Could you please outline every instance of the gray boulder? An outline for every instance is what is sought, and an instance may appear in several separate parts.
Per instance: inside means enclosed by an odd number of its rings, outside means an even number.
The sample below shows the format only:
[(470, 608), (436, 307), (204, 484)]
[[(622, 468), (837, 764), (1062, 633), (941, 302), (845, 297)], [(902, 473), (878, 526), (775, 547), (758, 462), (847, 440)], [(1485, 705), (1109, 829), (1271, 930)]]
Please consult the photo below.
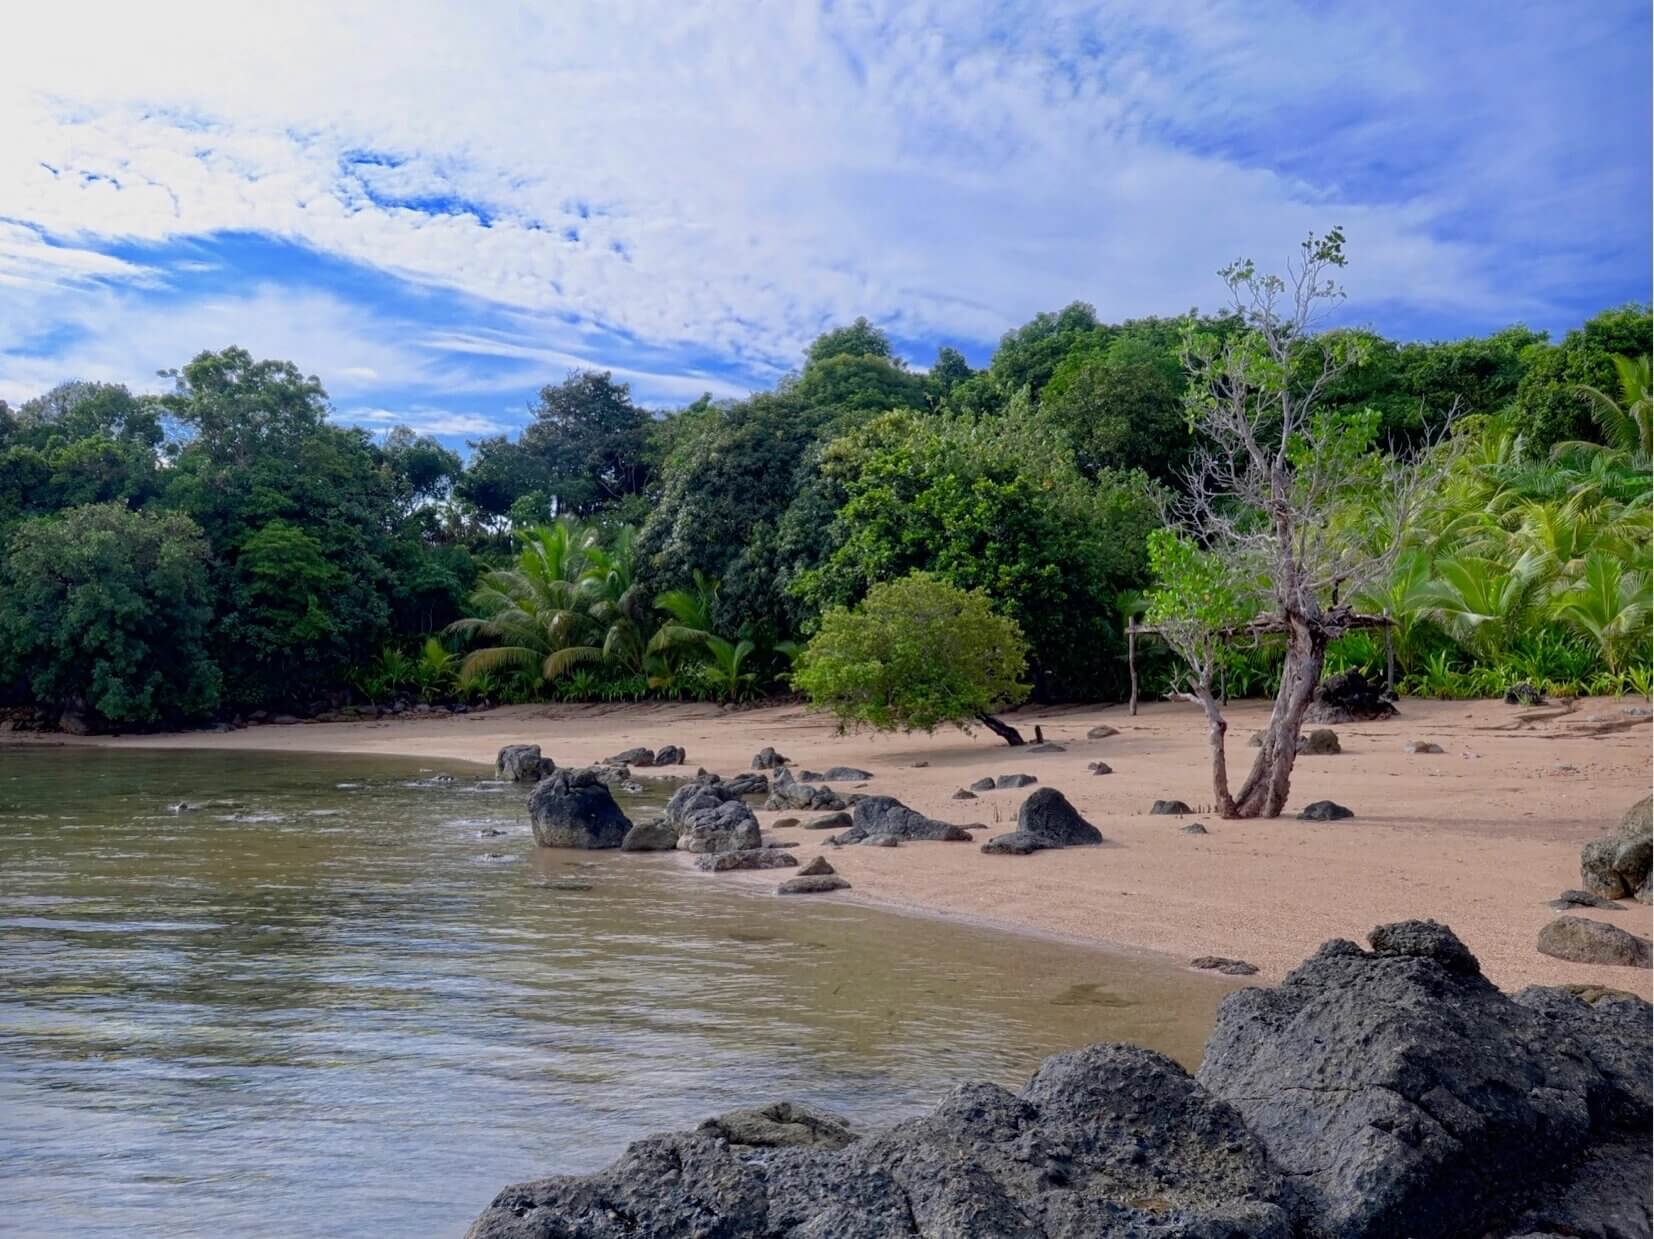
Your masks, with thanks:
[(1015, 789), (1032, 785), (1038, 782), (1037, 777), (1024, 773), (1017, 773), (998, 776), (994, 785), (996, 789)]
[(1103, 739), (1119, 734), (1117, 729), (1107, 725), (1100, 724), (1089, 729), (1086, 734), (1088, 739)]
[(1113, 773), (1112, 767), (1107, 763), (1099, 760), (1088, 763), (1087, 768), (1093, 775), (1105, 775)]
[(976, 792), (991, 791), (996, 789), (996, 781), (991, 777), (985, 776), (976, 780), (968, 785), (968, 790)]
[(722, 781), (721, 785), (734, 795), (743, 796), (768, 793), (770, 784), (767, 777), (757, 773), (743, 773)]
[(785, 809), (827, 811), (844, 809), (847, 803), (825, 786), (815, 786), (795, 779), (789, 770), (780, 768), (771, 781), (770, 793), (764, 807), (773, 810)]
[(622, 851), (631, 852), (654, 851), (670, 851), (676, 848), (678, 831), (661, 819), (633, 825), (623, 838), (620, 847)]
[(652, 749), (645, 747), (633, 747), (607, 759), (607, 764), (624, 766), (649, 767), (653, 765), (655, 760), (655, 755)]
[(1033, 755), (1062, 753), (1067, 751), (1065, 746), (1051, 742), (1041, 742), (1023, 749), (1023, 753)]
[(589, 769), (557, 771), (537, 784), (530, 796), (528, 805), (534, 838), (540, 847), (607, 849), (620, 847), (632, 824), (616, 804), (608, 787)]
[(804, 824), (804, 828), (810, 830), (842, 830), (851, 826), (853, 822), (852, 813), (839, 811), (812, 819)]
[(777, 895), (810, 894), (827, 893), (850, 888), (851, 884), (843, 877), (836, 874), (797, 876), (785, 880), (777, 886)]
[(657, 767), (683, 765), (687, 760), (685, 751), (682, 747), (668, 744), (654, 752), (652, 764)]
[(835, 873), (835, 869), (825, 857), (818, 855), (799, 868), (799, 876), (808, 876), (829, 875)]
[(1327, 728), (1317, 728), (1299, 736), (1296, 752), (1300, 755), (1331, 755), (1341, 753), (1341, 746), (1336, 732)]
[(1547, 902), (1549, 907), (1559, 910), (1581, 907), (1586, 907), (1604, 910), (1623, 910), (1623, 904), (1577, 889), (1563, 890), (1557, 899)]
[(1054, 788), (1047, 787), (1034, 791), (1019, 807), (1017, 832), (991, 839), (981, 847), (984, 852), (1018, 854), (1048, 849), (1102, 844), (1103, 837), (1099, 830), (1083, 819), (1061, 792)]
[(1182, 827), (1180, 832), (1191, 835), (1207, 835), (1210, 833), (1207, 827), (1203, 823), (1196, 822)]
[(1201, 956), (1190, 960), (1190, 967), (1198, 970), (1215, 971), (1225, 975), (1254, 975), (1259, 971), (1256, 966), (1246, 961), (1234, 958), (1213, 956)]
[(859, 1138), (848, 1121), (838, 1115), (796, 1102), (780, 1101), (769, 1105), (732, 1111), (705, 1121), (697, 1128), (697, 1133), (721, 1140), (730, 1145), (749, 1149), (794, 1147), (840, 1149)]
[(958, 788), (950, 797), (955, 800), (973, 800), (978, 798), (976, 793), (965, 788)]
[(1353, 811), (1330, 800), (1323, 800), (1309, 803), (1298, 816), (1299, 820), (1320, 821), (1342, 820), (1354, 817)]
[(760, 826), (751, 810), (740, 799), (732, 799), (715, 805), (695, 808), (685, 813), (676, 846), (678, 850), (694, 853), (733, 852), (759, 849), (762, 845)]
[(1581, 852), (1581, 884), (1590, 893), (1610, 900), (1635, 896), (1646, 902), (1646, 896), (1638, 893), (1646, 889), (1654, 856), (1654, 828), (1650, 824), (1651, 798), (1644, 798), (1627, 811), (1613, 831), (1584, 845)]
[(834, 837), (834, 842), (845, 844), (861, 843), (872, 836), (891, 835), (903, 841), (918, 840), (969, 841), (970, 835), (960, 826), (926, 817), (889, 796), (868, 796), (855, 805), (850, 827)]
[(1557, 918), (1539, 932), (1537, 948), (1541, 954), (1573, 962), (1644, 968), (1650, 967), (1650, 943), (1621, 928), (1586, 918), (1566, 915)]
[(537, 782), (553, 773), (556, 767), (551, 759), (543, 757), (540, 745), (506, 745), (498, 751), (496, 762), (496, 776), (501, 779), (516, 782)]
[(789, 759), (780, 754), (774, 747), (766, 746), (753, 757), (750, 767), (755, 770), (764, 770), (779, 769), (788, 764)]
[[(1572, 1189), (1598, 1153), (1632, 1139), (1640, 1143), (1646, 1199), (1649, 1112), (1647, 1082), (1649, 1006), (1635, 1001), (1640, 1027), (1604, 1020), (1608, 1033), (1581, 1019), (1565, 1024), (1505, 995), (1483, 977), (1476, 960), (1451, 931), (1432, 922), (1407, 922), (1374, 930), (1371, 953), (1347, 941), (1330, 941), (1274, 989), (1245, 989), (1224, 998), (1198, 1079), (1213, 1095), (1234, 1105), (1288, 1179), (1288, 1198), (1308, 1235), (1356, 1239), (1503, 1234), (1516, 1218), (1539, 1218), (1556, 1200), (1574, 1200), (1575, 1222), (1587, 1221)], [(1615, 1235), (1599, 1223), (1624, 1201), (1604, 1201), (1595, 1207), (1598, 1229), (1570, 1229), (1569, 1234)], [(1625, 1043), (1635, 1043), (1643, 1059), (1637, 1079), (1627, 1076)], [(1585, 1043), (1593, 1034), (1605, 1039), (1599, 1054)]]
[(1185, 815), (1193, 811), (1185, 802), (1174, 800), (1156, 800), (1149, 811), (1151, 815)]
[(707, 872), (717, 872), (794, 867), (798, 864), (797, 858), (784, 850), (759, 847), (757, 848), (703, 852), (695, 856), (694, 863), (697, 868)]

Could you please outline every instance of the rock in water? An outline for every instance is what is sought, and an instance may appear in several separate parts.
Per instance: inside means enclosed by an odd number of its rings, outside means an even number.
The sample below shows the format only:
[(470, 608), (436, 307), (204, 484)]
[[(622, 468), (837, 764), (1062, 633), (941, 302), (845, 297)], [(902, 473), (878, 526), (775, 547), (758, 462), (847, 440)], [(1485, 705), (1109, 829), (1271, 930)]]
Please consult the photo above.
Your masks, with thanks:
[(1326, 728), (1318, 728), (1300, 736), (1297, 745), (1297, 753), (1301, 755), (1332, 755), (1341, 753), (1341, 746), (1336, 732)]
[(797, 865), (797, 859), (785, 850), (765, 848), (746, 849), (703, 852), (695, 856), (694, 865), (703, 871), (714, 872), (792, 867)]
[(654, 751), (646, 747), (633, 747), (607, 759), (607, 764), (621, 766), (651, 767), (654, 763)]
[(779, 769), (787, 764), (789, 759), (778, 753), (776, 749), (767, 745), (752, 758), (751, 768), (755, 770)]
[(1060, 791), (1047, 787), (1036, 790), (1019, 807), (1017, 831), (991, 839), (980, 849), (986, 853), (1026, 854), (1037, 850), (1101, 844), (1104, 840), (1099, 830), (1082, 818)]
[(1254, 975), (1259, 971), (1256, 966), (1246, 961), (1227, 957), (1209, 956), (1201, 956), (1190, 960), (1190, 967), (1199, 970), (1215, 971), (1225, 975)]
[(1185, 815), (1192, 812), (1191, 808), (1181, 800), (1156, 800), (1149, 811), (1151, 815)]
[(620, 810), (607, 786), (589, 769), (559, 770), (537, 784), (529, 799), (529, 809), (535, 841), (542, 847), (605, 849), (620, 847), (632, 824)]
[(922, 815), (890, 796), (867, 796), (854, 806), (851, 826), (833, 839), (840, 844), (860, 843), (872, 836), (891, 835), (901, 840), (970, 841), (970, 836), (962, 827)]
[[(1347, 941), (1330, 941), (1275, 989), (1245, 989), (1225, 997), (1197, 1079), (1213, 1094), (1233, 1104), (1288, 1178), (1306, 1234), (1351, 1239), (1516, 1233), (1504, 1225), (1522, 1215), (1526, 1229), (1548, 1231), (1557, 1209), (1595, 1210), (1598, 1221), (1623, 1203), (1612, 1198), (1581, 1206), (1570, 1189), (1598, 1151), (1616, 1149), (1628, 1138), (1640, 1143), (1646, 1199), (1649, 1109), (1647, 1003), (1631, 1002), (1599, 1019), (1578, 1000), (1549, 991), (1527, 1002), (1506, 997), (1482, 976), (1476, 960), (1451, 931), (1432, 922), (1409, 922), (1375, 929), (1370, 953)], [(1568, 1234), (1622, 1234), (1578, 1225), (1588, 1219), (1575, 1211)], [(1553, 1018), (1532, 1008), (1552, 1001), (1568, 1009)]]
[(796, 876), (781, 882), (777, 888), (777, 894), (785, 895), (827, 893), (850, 888), (851, 884), (842, 876), (835, 874)]
[(1304, 721), (1311, 723), (1334, 724), (1370, 721), (1393, 717), (1396, 711), (1389, 694), (1382, 684), (1368, 680), (1360, 670), (1352, 669), (1326, 678), (1318, 685)]
[(1572, 962), (1646, 968), (1650, 967), (1650, 943), (1620, 928), (1598, 921), (1575, 916), (1561, 916), (1544, 927), (1538, 937), (1537, 949), (1543, 954)]
[(738, 798), (714, 806), (695, 809), (687, 813), (676, 844), (677, 849), (693, 853), (707, 853), (755, 850), (762, 846), (761, 832), (757, 821), (751, 810)]
[(623, 838), (620, 846), (622, 851), (632, 852), (647, 851), (668, 851), (676, 848), (679, 833), (663, 820), (635, 824)]
[(506, 745), (498, 751), (496, 762), (496, 774), (498, 778), (515, 782), (537, 782), (555, 771), (555, 764), (551, 759), (543, 757), (540, 745)]
[(839, 1149), (855, 1141), (858, 1137), (846, 1119), (829, 1112), (791, 1101), (781, 1101), (770, 1105), (732, 1111), (701, 1123), (697, 1132), (742, 1148), (767, 1148), (800, 1147)]
[(687, 760), (685, 751), (682, 747), (670, 744), (662, 747), (654, 753), (652, 764), (657, 767), (683, 765)]
[(1298, 816), (1299, 820), (1322, 821), (1340, 820), (1354, 817), (1353, 811), (1330, 800), (1322, 800), (1308, 804)]

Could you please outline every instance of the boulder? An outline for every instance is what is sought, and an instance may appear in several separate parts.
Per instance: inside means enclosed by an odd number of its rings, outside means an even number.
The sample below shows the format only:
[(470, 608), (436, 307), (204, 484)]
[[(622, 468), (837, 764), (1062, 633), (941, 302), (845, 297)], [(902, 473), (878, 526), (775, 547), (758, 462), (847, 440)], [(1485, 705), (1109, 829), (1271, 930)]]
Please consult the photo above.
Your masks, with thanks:
[(847, 803), (825, 786), (815, 786), (795, 779), (789, 770), (781, 767), (771, 781), (769, 796), (765, 803), (765, 809), (830, 810), (843, 810)]
[(697, 808), (685, 813), (676, 846), (678, 850), (694, 853), (710, 853), (755, 850), (762, 846), (760, 826), (751, 810), (738, 798), (714, 805)]
[(702, 852), (694, 857), (695, 868), (708, 872), (717, 872), (794, 867), (798, 864), (797, 858), (783, 850), (760, 847), (756, 848)]
[(1061, 792), (1054, 788), (1046, 787), (1034, 791), (1019, 807), (1017, 831), (991, 839), (981, 847), (984, 852), (1019, 854), (1048, 849), (1102, 844), (1104, 838), (1098, 829), (1083, 819)]
[(1353, 811), (1330, 800), (1323, 800), (1309, 803), (1298, 816), (1299, 820), (1322, 821), (1340, 820), (1354, 817)]
[(1107, 725), (1098, 725), (1089, 729), (1086, 734), (1088, 739), (1103, 739), (1119, 734), (1117, 729)]
[(1650, 943), (1616, 926), (1582, 917), (1565, 915), (1555, 919), (1539, 932), (1537, 947), (1540, 953), (1571, 962), (1645, 968), (1650, 967)]
[(1590, 893), (1608, 899), (1618, 899), (1634, 895), (1647, 885), (1654, 856), (1654, 830), (1650, 824), (1650, 798), (1644, 798), (1626, 811), (1613, 831), (1584, 845), (1581, 854), (1581, 884)]
[(789, 816), (784, 816), (775, 820), (772, 824), (771, 829), (784, 829), (795, 828), (800, 825), (800, 821), (797, 817)]
[(742, 796), (768, 793), (770, 785), (768, 777), (757, 773), (743, 773), (722, 781), (721, 785), (735, 795)]
[(1537, 687), (1530, 683), (1525, 682), (1514, 685), (1505, 692), (1504, 703), (1508, 705), (1537, 706), (1544, 703), (1544, 695)]
[(1246, 961), (1227, 957), (1211, 956), (1201, 956), (1190, 960), (1190, 967), (1199, 970), (1215, 971), (1225, 975), (1254, 975), (1259, 971), (1256, 966)]
[(668, 744), (654, 752), (652, 764), (657, 767), (683, 765), (687, 760), (685, 750), (680, 746)]
[(590, 849), (619, 848), (632, 825), (616, 804), (608, 787), (589, 769), (557, 770), (537, 784), (530, 796), (528, 804), (534, 838), (539, 846)]
[(1105, 775), (1113, 773), (1112, 768), (1108, 763), (1099, 760), (1088, 763), (1087, 768), (1093, 775)]
[(996, 787), (996, 783), (993, 778), (984, 776), (969, 784), (967, 789), (976, 792), (993, 791)]
[(998, 776), (994, 783), (995, 789), (1015, 789), (1032, 785), (1038, 782), (1037, 777), (1024, 773), (1017, 773)]
[(820, 781), (831, 782), (864, 782), (875, 777), (872, 772), (848, 766), (834, 766), (828, 768), (823, 774)]
[(608, 765), (649, 767), (654, 764), (655, 757), (654, 750), (646, 747), (633, 747), (606, 759)]
[(796, 876), (783, 881), (777, 888), (777, 894), (784, 895), (826, 893), (850, 888), (850, 883), (839, 874)]
[(1585, 907), (1614, 911), (1623, 910), (1623, 904), (1577, 889), (1563, 890), (1558, 898), (1548, 902), (1548, 906), (1554, 909), (1565, 910), (1570, 908)]
[(1347, 941), (1330, 941), (1275, 988), (1244, 989), (1225, 997), (1197, 1079), (1211, 1094), (1234, 1105), (1284, 1175), (1305, 1235), (1366, 1239), (1412, 1236), (1506, 1235), (1519, 1217), (1530, 1230), (1547, 1230), (1557, 1209), (1571, 1210), (1570, 1235), (1632, 1234), (1603, 1224), (1626, 1199), (1613, 1195), (1581, 1203), (1580, 1180), (1593, 1181), (1594, 1158), (1632, 1140), (1641, 1147), (1640, 1233), (1647, 1233), (1649, 1006), (1636, 1000), (1599, 1018), (1570, 995), (1554, 1000), (1575, 1009), (1558, 1016), (1536, 1008), (1552, 999), (1513, 1000), (1482, 977), (1476, 959), (1449, 930), (1432, 922), (1409, 922), (1374, 930), (1370, 953)]
[(1181, 832), (1186, 834), (1195, 835), (1207, 835), (1210, 833), (1207, 827), (1200, 823), (1196, 822), (1182, 827)]
[(770, 746), (766, 746), (753, 757), (751, 764), (752, 770), (767, 770), (780, 769), (788, 763), (789, 759), (778, 753), (776, 749)]
[(857, 1136), (847, 1120), (830, 1112), (792, 1101), (780, 1101), (769, 1105), (732, 1111), (701, 1123), (696, 1132), (741, 1148), (777, 1148), (792, 1147), (840, 1149), (856, 1140)]
[(1156, 800), (1149, 811), (1151, 815), (1185, 815), (1193, 811), (1185, 802), (1174, 800)]
[(889, 796), (868, 796), (855, 805), (850, 826), (833, 839), (840, 844), (860, 843), (875, 835), (890, 835), (904, 841), (913, 840), (970, 841), (969, 833), (957, 825), (926, 817)]
[(976, 793), (966, 788), (958, 788), (950, 797), (955, 800), (973, 800), (978, 798)]
[(833, 874), (837, 871), (824, 856), (817, 855), (799, 869), (799, 876), (813, 876)]
[(1065, 746), (1050, 742), (1042, 742), (1028, 747), (1022, 751), (1026, 754), (1049, 754), (1062, 753), (1067, 751)]
[(663, 819), (635, 824), (624, 836), (620, 845), (622, 851), (631, 852), (675, 850), (679, 833)]
[(901, 846), (901, 840), (898, 836), (891, 834), (877, 834), (868, 836), (863, 842), (863, 846), (886, 848), (894, 848)]
[(852, 825), (853, 819), (851, 812), (839, 811), (812, 819), (804, 824), (804, 829), (815, 830), (840, 830), (845, 829)]
[(1444, 750), (1441, 746), (1433, 742), (1415, 740), (1407, 742), (1403, 750), (1410, 754), (1442, 754)]
[(1336, 732), (1326, 728), (1317, 728), (1305, 734), (1301, 734), (1297, 743), (1297, 754), (1302, 755), (1332, 755), (1341, 753), (1341, 746)]
[(542, 751), (539, 745), (520, 744), (505, 746), (499, 749), (496, 761), (496, 776), (501, 779), (514, 782), (536, 782), (556, 771), (555, 762), (542, 756)]
[(1396, 712), (1391, 694), (1380, 682), (1368, 680), (1360, 670), (1352, 669), (1328, 677), (1319, 684), (1304, 718), (1305, 722), (1323, 724), (1363, 722), (1393, 717)]

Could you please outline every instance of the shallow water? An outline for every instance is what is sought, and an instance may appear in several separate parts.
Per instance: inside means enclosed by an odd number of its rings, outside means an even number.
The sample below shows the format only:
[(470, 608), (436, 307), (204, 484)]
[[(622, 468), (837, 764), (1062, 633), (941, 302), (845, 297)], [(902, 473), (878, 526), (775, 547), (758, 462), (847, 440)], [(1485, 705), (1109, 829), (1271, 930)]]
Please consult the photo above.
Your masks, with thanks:
[[(675, 857), (540, 851), (528, 833), (524, 789), (494, 783), (474, 767), (376, 759), (26, 748), (0, 752), (0, 1225), (7, 1236), (456, 1236), (505, 1182), (602, 1166), (636, 1136), (779, 1095), (815, 1101), (870, 1123), (921, 1111), (962, 1078), (991, 1078), (1016, 1087), (1045, 1054), (1099, 1040), (1133, 1040), (1195, 1063), (1225, 985), (1134, 959), (821, 900), (782, 900), (732, 880), (685, 871)], [(166, 810), (178, 800), (212, 804), (180, 815)]]

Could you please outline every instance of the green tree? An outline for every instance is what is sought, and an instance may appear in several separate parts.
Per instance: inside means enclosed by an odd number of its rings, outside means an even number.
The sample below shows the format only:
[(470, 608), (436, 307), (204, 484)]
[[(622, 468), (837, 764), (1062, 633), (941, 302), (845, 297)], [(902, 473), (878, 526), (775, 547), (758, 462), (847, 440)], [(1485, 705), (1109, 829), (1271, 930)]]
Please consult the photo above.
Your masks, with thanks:
[(791, 681), (815, 706), (830, 710), (844, 723), (865, 723), (881, 730), (926, 730), (950, 723), (967, 730), (976, 722), (1004, 731), (992, 712), (1025, 699), (1029, 688), (1021, 679), (1025, 664), (1025, 644), (1016, 622), (996, 612), (985, 592), (962, 590), (928, 573), (913, 573), (899, 580), (877, 584), (854, 610), (837, 607), (823, 616), (820, 628), (798, 659)]
[(1141, 336), (1121, 334), (1105, 346), (1072, 351), (1057, 368), (1041, 396), (1041, 406), (1066, 433), (1082, 470), (1093, 477), (1105, 469), (1141, 469), (1156, 478), (1171, 481), (1183, 464), (1191, 442), (1182, 398), (1187, 380), (1176, 354)]
[(0, 565), (0, 679), (25, 681), (36, 702), (67, 709), (88, 709), (113, 724), (179, 721), (208, 713), (218, 704), (219, 673), (206, 648), (211, 611), (207, 545), (199, 529), (187, 517), (174, 513), (137, 513), (117, 503), (78, 507), (57, 516), (29, 519), (13, 532)]

